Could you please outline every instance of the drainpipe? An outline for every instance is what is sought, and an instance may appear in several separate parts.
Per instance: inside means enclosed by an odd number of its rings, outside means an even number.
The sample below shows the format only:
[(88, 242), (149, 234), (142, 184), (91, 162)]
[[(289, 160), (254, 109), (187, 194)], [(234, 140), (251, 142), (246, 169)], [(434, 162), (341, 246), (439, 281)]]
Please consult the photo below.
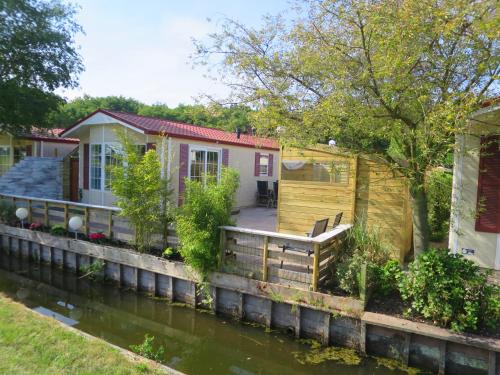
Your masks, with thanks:
[(450, 231), (449, 246), (453, 254), (458, 253), (458, 245), (460, 229), (461, 214), (459, 205), (462, 199), (463, 179), (463, 170), (465, 147), (465, 135), (456, 135), (456, 152), (454, 158), (454, 167), (452, 197), (452, 220), (450, 220)]

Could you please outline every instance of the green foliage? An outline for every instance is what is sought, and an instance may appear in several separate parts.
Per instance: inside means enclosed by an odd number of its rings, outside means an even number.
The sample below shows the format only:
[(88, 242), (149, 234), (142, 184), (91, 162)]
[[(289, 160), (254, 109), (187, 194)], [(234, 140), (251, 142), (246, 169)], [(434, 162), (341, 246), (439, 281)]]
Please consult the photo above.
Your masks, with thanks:
[(427, 176), (426, 187), (428, 199), (428, 215), (431, 234), (431, 240), (436, 241), (442, 241), (449, 231), (449, 224), (451, 208), (452, 186), (452, 181), (453, 177), (451, 173), (439, 170), (434, 170)]
[(0, 222), (4, 224), (14, 226), (17, 222), (18, 220), (16, 215), (15, 214), (16, 210), (16, 206), (12, 203), (7, 201), (1, 200), (0, 203)]
[(93, 97), (84, 94), (84, 96), (60, 105), (58, 110), (51, 114), (50, 120), (53, 126), (67, 126), (71, 125), (80, 119), (100, 108), (133, 113), (144, 116), (160, 118), (204, 126), (212, 127), (234, 132), (238, 127), (243, 131), (249, 127), (251, 108), (241, 105), (229, 106), (224, 106), (216, 104), (204, 105), (199, 104), (193, 105), (187, 105), (181, 104), (174, 108), (170, 108), (165, 104), (158, 104), (148, 105), (140, 102), (134, 99), (121, 96)]
[(239, 185), (239, 175), (235, 170), (223, 167), (219, 183), (214, 178), (208, 178), (206, 184), (198, 181), (186, 179), (186, 189), (184, 195), (184, 203), (180, 209), (176, 221), (176, 228), (181, 246), (180, 252), (186, 263), (204, 277), (211, 271), (217, 268), (220, 262), (220, 226), (231, 225), (231, 212), (234, 202), (236, 191)]
[(164, 358), (165, 349), (161, 344), (156, 350), (154, 347), (154, 343), (155, 337), (150, 335), (146, 334), (144, 340), (141, 344), (137, 345), (130, 345), (131, 350), (140, 355), (149, 359), (160, 362)]
[(366, 153), (374, 153), (408, 178), (412, 196), (416, 203), (413, 211), (416, 218), (414, 228), (416, 250), (426, 250), (429, 237), (424, 186), (426, 170), (445, 163), (454, 145), (454, 134), (466, 131), (469, 114), (489, 95), (494, 95), (500, 69), (498, 49), (496, 1), (445, 0), (438, 2), (427, 0), (377, 1), (319, 0), (299, 2), (294, 17), (265, 17), (263, 26), (255, 28), (230, 19), (220, 23), (218, 31), (210, 35), (210, 40), (196, 43), (195, 63), (209, 64), (216, 60), (220, 79), (233, 89), (228, 101), (252, 104), (256, 111), (251, 115), (252, 122), (261, 133), (279, 135), (282, 143), (303, 146), (335, 138), (338, 146)]
[(403, 299), (411, 304), (408, 313), (417, 313), (428, 319), (432, 319), (436, 323), (444, 327), (450, 327), (454, 330), (459, 332), (468, 330), (473, 331), (483, 327), (498, 328), (500, 324), (500, 287), (487, 284), (487, 274), (481, 271), (479, 267), (459, 254), (450, 254), (446, 249), (430, 249), (422, 254), (413, 262), (409, 266), (409, 272), (402, 280), (400, 284), (400, 292)]
[(83, 275), (79, 277), (82, 278), (88, 277), (91, 280), (96, 280), (101, 281), (104, 277), (104, 273), (105, 263), (102, 259), (98, 259), (93, 262), (85, 266), (80, 266), (80, 271)]
[(111, 190), (117, 198), (117, 206), (123, 210), (119, 214), (128, 218), (135, 231), (135, 245), (140, 252), (145, 251), (152, 245), (152, 235), (159, 233), (165, 233), (165, 227), (169, 225), (168, 220), (171, 216), (172, 205), (170, 203), (170, 198), (172, 191), (170, 187), (170, 180), (162, 177), (160, 158), (156, 151), (150, 150), (143, 156), (139, 154), (137, 149), (122, 131), (118, 133), (124, 154), (118, 156), (119, 161), (111, 170)]
[(369, 228), (360, 219), (348, 233), (334, 265), (335, 273), (335, 279), (340, 288), (351, 295), (358, 295), (360, 286), (360, 275), (361, 265), (366, 263), (369, 276), (368, 280), (374, 280), (371, 276), (376, 270), (380, 266), (385, 264), (389, 258), (391, 247), (383, 241), (378, 231), (374, 228)]
[(48, 114), (56, 109), (62, 100), (53, 93), (55, 89), (73, 87), (77, 84), (75, 76), (83, 70), (81, 59), (75, 48), (74, 36), (81, 31), (81, 27), (75, 22), (75, 7), (58, 0), (51, 1), (37, 0), (0, 1), (0, 91), (0, 122), (2, 130), (14, 134), (30, 131), (32, 126), (44, 127), (48, 126)]
[(62, 104), (57, 111), (51, 114), (51, 118), (50, 119), (53, 126), (66, 127), (71, 125), (80, 119), (100, 108), (105, 109), (127, 112), (132, 113), (137, 113), (143, 104), (134, 99), (121, 96), (93, 97), (85, 94), (83, 97), (73, 99), (72, 101)]
[(387, 296), (395, 293), (399, 293), (399, 283), (403, 277), (403, 273), (399, 264), (396, 260), (388, 260), (384, 265), (376, 267), (374, 270), (374, 273), (376, 285), (376, 292), (384, 296)]
[(66, 229), (63, 225), (57, 224), (58, 225), (53, 225), (50, 229), (50, 234), (58, 236), (64, 236), (67, 234), (67, 230)]

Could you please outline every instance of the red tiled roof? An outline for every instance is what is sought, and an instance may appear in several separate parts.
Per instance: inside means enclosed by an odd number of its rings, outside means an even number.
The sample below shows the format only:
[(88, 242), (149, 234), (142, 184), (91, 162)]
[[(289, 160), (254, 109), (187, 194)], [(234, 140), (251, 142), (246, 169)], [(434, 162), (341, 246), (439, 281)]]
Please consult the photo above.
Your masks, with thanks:
[(79, 143), (79, 139), (69, 138), (61, 138), (61, 134), (66, 130), (63, 128), (41, 129), (40, 128), (32, 127), (31, 133), (23, 135), (23, 138), (27, 139), (45, 141), (49, 142), (62, 143)]
[[(163, 135), (179, 138), (193, 139), (201, 141), (212, 142), (247, 147), (279, 150), (279, 145), (277, 141), (273, 139), (240, 134), (239, 139), (235, 132), (229, 132), (217, 129), (189, 124), (157, 118), (142, 116), (123, 112), (101, 109), (99, 109), (69, 128), (65, 130), (65, 132), (77, 126), (91, 116), (99, 112), (114, 118), (143, 131), (147, 134), (158, 135)], [(64, 136), (64, 132), (60, 135)]]

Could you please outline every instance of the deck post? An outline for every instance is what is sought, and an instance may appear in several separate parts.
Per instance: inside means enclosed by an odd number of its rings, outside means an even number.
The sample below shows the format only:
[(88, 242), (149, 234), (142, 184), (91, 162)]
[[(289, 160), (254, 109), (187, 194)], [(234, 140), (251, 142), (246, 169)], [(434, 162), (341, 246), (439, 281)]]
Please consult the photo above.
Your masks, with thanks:
[(113, 230), (112, 232), (113, 224), (113, 212), (114, 211), (110, 210), (108, 212), (108, 238), (111, 239), (112, 239), (113, 235)]
[(47, 226), (49, 225), (49, 209), (48, 202), (46, 201), (44, 201), (44, 225)]
[(314, 292), (316, 292), (318, 288), (319, 268), (319, 244), (315, 242), (314, 247), (314, 257), (313, 276), (313, 281), (312, 279), (313, 284), (312, 287)]
[(31, 223), (32, 223), (32, 200), (30, 199), (28, 199), (28, 222)]
[(265, 236), (264, 238), (263, 253), (263, 267), (262, 280), (265, 282), (269, 281), (268, 280), (268, 264), (267, 266), (268, 261), (268, 257), (269, 251), (268, 246), (269, 240), (268, 236)]
[(85, 235), (88, 236), (90, 231), (89, 214), (89, 208), (87, 207), (86, 206), (84, 212), (85, 230)]
[(221, 228), (220, 231), (220, 255), (219, 266), (222, 266), (225, 256), (226, 238), (226, 236), (225, 229)]
[(63, 224), (65, 229), (67, 230), (68, 228), (69, 211), (68, 204), (65, 204), (64, 207), (64, 224)]

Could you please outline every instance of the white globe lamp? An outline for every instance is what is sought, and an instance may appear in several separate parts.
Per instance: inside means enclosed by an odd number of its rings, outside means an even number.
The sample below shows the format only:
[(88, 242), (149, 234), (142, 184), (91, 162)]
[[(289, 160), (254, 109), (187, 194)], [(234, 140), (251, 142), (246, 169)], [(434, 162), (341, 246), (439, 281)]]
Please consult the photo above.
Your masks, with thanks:
[(336, 145), (336, 141), (332, 139), (330, 139), (328, 143), (329, 146), (331, 147), (335, 147)]
[(70, 218), (68, 222), (68, 225), (71, 230), (75, 232), (75, 239), (77, 239), (78, 233), (79, 229), (80, 230), (83, 225), (83, 220), (78, 216), (74, 216)]
[(21, 225), (23, 229), (24, 227), (24, 221), (28, 216), (28, 210), (25, 208), (18, 208), (15, 213), (17, 218), (21, 221)]

